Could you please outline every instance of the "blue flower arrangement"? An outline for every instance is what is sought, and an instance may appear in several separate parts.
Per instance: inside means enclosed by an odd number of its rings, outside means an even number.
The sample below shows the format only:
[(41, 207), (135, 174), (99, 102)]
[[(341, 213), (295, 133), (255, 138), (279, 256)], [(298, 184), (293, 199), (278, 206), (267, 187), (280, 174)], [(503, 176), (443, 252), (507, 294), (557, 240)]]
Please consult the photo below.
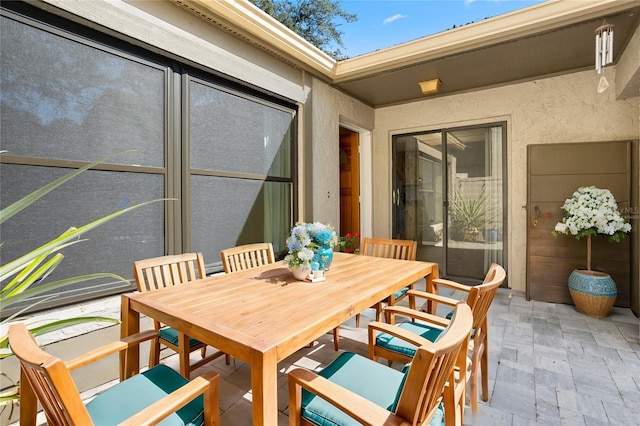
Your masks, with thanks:
[(318, 222), (310, 223), (298, 222), (291, 232), (291, 236), (286, 241), (288, 249), (288, 253), (284, 259), (284, 263), (291, 268), (310, 267), (319, 248), (325, 246), (334, 247), (339, 241), (336, 233), (332, 227)]

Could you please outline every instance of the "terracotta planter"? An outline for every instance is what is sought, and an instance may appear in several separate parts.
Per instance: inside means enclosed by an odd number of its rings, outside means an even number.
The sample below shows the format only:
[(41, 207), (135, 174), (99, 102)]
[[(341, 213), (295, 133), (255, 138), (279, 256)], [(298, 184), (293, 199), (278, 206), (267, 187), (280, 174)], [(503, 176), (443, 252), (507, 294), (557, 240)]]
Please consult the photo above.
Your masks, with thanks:
[(569, 291), (577, 310), (586, 315), (596, 318), (602, 318), (607, 316), (612, 308), (617, 296), (617, 289), (615, 283), (608, 274), (596, 271), (588, 270), (574, 270), (571, 274), (568, 281)]

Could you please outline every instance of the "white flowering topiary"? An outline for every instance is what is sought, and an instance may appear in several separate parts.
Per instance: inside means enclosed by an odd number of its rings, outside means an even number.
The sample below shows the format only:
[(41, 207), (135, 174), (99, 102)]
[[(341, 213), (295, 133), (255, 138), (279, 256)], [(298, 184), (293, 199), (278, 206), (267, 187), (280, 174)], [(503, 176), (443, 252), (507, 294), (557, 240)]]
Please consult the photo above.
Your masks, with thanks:
[(588, 235), (600, 235), (607, 236), (610, 241), (619, 242), (620, 238), (631, 231), (631, 226), (619, 213), (617, 204), (609, 189), (601, 189), (594, 186), (581, 187), (573, 194), (572, 198), (567, 199), (562, 207), (565, 212), (563, 219), (555, 225), (554, 236), (558, 234), (574, 235), (578, 239)]
[(590, 270), (591, 259), (590, 246), (590, 235), (601, 235), (607, 237), (610, 242), (618, 242), (631, 231), (631, 226), (622, 216), (618, 210), (617, 204), (611, 192), (607, 189), (601, 189), (594, 186), (579, 187), (573, 194), (571, 198), (567, 199), (562, 207), (565, 213), (563, 219), (557, 223), (552, 233), (555, 237), (560, 234), (573, 235), (578, 240), (585, 236), (589, 237), (588, 248), (587, 268)]

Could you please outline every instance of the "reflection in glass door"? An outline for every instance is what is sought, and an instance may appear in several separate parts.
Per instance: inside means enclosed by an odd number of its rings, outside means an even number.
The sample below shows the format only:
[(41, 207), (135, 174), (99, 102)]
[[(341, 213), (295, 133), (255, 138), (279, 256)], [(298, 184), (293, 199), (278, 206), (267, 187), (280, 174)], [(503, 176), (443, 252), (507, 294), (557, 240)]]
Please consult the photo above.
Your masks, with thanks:
[(475, 282), (482, 280), (491, 263), (497, 262), (504, 265), (503, 250), (503, 231), (506, 227), (506, 217), (503, 213), (504, 202), (503, 143), (504, 125), (495, 126), (451, 129), (435, 132), (398, 135), (393, 137), (393, 238), (417, 240), (418, 244), (418, 259), (437, 262), (443, 276), (457, 278), (462, 281)]

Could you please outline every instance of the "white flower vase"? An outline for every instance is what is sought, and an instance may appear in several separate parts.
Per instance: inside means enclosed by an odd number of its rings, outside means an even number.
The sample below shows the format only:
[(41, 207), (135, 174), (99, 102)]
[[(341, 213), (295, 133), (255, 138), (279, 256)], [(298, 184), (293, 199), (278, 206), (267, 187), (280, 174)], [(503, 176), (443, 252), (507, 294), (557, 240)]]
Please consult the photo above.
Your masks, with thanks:
[(311, 267), (308, 265), (304, 266), (296, 267), (289, 267), (289, 269), (296, 280), (305, 281), (311, 271)]

